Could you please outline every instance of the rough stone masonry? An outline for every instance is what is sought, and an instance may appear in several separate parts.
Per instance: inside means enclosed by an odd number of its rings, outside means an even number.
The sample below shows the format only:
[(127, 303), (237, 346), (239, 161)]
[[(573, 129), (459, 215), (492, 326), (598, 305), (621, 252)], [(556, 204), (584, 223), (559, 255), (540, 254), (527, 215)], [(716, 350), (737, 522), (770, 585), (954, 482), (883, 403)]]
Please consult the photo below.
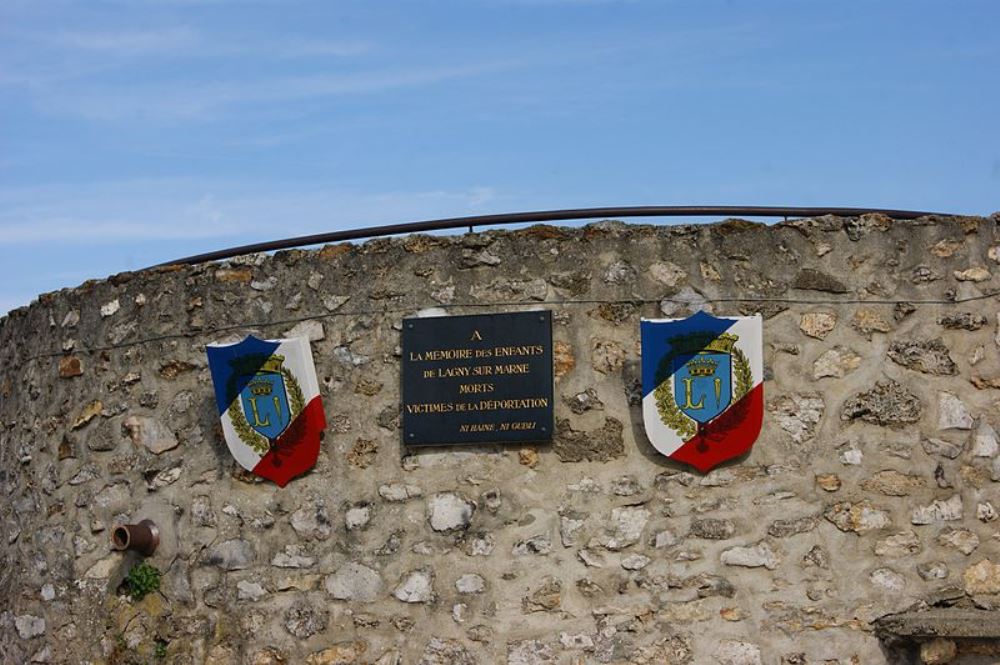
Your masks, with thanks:
[[(798, 220), (769, 226), (736, 220), (701, 226), (651, 226), (604, 222), (574, 229), (545, 226), (444, 237), (418, 235), (110, 277), (49, 295), (0, 319), (0, 652), (11, 663), (409, 664), (780, 663), (999, 662), (997, 642), (946, 634), (895, 646), (875, 633), (876, 618), (910, 609), (992, 618), (1000, 601), (1000, 419), (999, 218), (926, 218), (904, 222), (871, 216)], [(399, 334), (402, 317), (422, 312), (461, 314), (547, 308), (554, 316), (557, 433), (552, 444), (521, 448), (489, 446), (406, 449), (399, 436)], [(763, 313), (766, 413), (762, 435), (749, 455), (703, 476), (656, 454), (640, 422), (639, 317), (680, 317), (701, 309), (721, 315)], [(311, 341), (329, 424), (317, 468), (283, 489), (240, 472), (222, 440), (203, 346), (211, 341), (236, 341), (250, 332), (260, 337), (307, 336)], [(160, 524), (163, 543), (149, 562), (164, 573), (160, 590), (134, 603), (120, 586), (135, 557), (110, 550), (110, 527), (145, 518)]]

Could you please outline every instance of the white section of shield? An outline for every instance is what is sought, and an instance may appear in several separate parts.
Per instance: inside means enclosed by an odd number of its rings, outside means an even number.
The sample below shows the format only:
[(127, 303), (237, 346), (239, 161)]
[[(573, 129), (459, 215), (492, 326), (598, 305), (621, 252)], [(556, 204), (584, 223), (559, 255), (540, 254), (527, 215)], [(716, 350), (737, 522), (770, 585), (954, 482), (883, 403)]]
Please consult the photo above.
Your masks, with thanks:
[[(754, 388), (763, 380), (762, 319), (760, 314), (748, 317), (716, 317), (721, 319), (736, 322), (726, 331), (738, 336), (737, 346), (747, 357), (751, 370)], [(687, 442), (662, 421), (656, 406), (655, 392), (651, 392), (643, 398), (642, 406), (644, 427), (648, 437), (655, 449), (666, 456), (670, 456)], [(655, 323), (666, 323), (682, 321), (684, 319), (642, 319)], [(667, 379), (672, 382), (672, 376)]]
[[(289, 338), (264, 341), (280, 344), (273, 353), (284, 356), (283, 366), (289, 370), (296, 379), (303, 393), (306, 405), (319, 395), (319, 388), (309, 341), (305, 338)], [(226, 442), (234, 458), (244, 468), (252, 471), (263, 457), (241, 440), (233, 427), (229, 410), (236, 408), (242, 409), (242, 400), (236, 399), (221, 417), (221, 422)]]

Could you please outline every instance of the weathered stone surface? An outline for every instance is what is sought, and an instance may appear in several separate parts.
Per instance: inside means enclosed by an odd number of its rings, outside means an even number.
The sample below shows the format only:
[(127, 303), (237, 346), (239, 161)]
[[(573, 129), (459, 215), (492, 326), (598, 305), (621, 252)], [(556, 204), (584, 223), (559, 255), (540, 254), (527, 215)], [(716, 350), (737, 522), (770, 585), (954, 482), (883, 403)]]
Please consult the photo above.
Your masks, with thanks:
[(96, 417), (101, 414), (103, 408), (103, 403), (99, 400), (93, 400), (82, 408), (78, 416), (74, 421), (71, 429), (76, 430), (81, 429), (92, 421)]
[(372, 506), (365, 504), (350, 507), (345, 513), (345, 527), (350, 531), (364, 528), (370, 523), (373, 514), (373, 510)]
[(960, 455), (964, 447), (964, 443), (953, 443), (941, 439), (932, 438), (921, 441), (921, 444), (925, 452), (929, 455), (943, 457), (950, 459), (954, 459)]
[(177, 447), (179, 443), (174, 433), (163, 423), (153, 418), (142, 416), (130, 416), (123, 423), (123, 429), (135, 445), (141, 445), (154, 454), (158, 455)]
[(997, 434), (993, 427), (983, 419), (977, 427), (973, 437), (972, 450), (973, 457), (984, 457), (988, 458), (997, 456), (1000, 447)]
[(455, 583), (456, 590), (462, 594), (481, 594), (485, 589), (485, 579), (479, 575), (474, 573), (468, 573), (458, 578)]
[(867, 339), (871, 340), (873, 332), (887, 333), (892, 330), (892, 326), (885, 316), (884, 316), (877, 310), (872, 308), (862, 307), (855, 311), (851, 321), (851, 326)]
[(937, 541), (940, 545), (953, 548), (967, 556), (977, 549), (980, 542), (978, 536), (973, 532), (967, 529), (962, 529), (946, 528), (937, 536)]
[(612, 340), (600, 339), (593, 339), (591, 346), (591, 355), (593, 368), (597, 371), (603, 374), (612, 374), (620, 371), (624, 363), (626, 356), (625, 349), (618, 343)]
[(570, 409), (574, 414), (579, 415), (592, 410), (600, 410), (604, 408), (604, 404), (599, 398), (595, 388), (588, 388), (587, 390), (565, 397), (563, 401)]
[(325, 629), (328, 622), (328, 613), (324, 610), (314, 607), (306, 602), (300, 601), (285, 611), (285, 628), (293, 636), (302, 639), (306, 639)]
[(362, 640), (356, 640), (337, 643), (332, 646), (309, 655), (305, 661), (306, 665), (353, 665), (362, 663), (361, 659), (368, 650), (368, 643)]
[(957, 373), (957, 366), (950, 356), (948, 348), (940, 338), (929, 340), (896, 341), (890, 344), (887, 354), (889, 358), (898, 364), (918, 372), (935, 375), (953, 375)]
[(869, 579), (872, 584), (892, 592), (900, 592), (906, 587), (906, 579), (900, 574), (892, 569), (883, 567), (884, 568), (878, 568), (871, 572)]
[(495, 548), (495, 540), (491, 534), (487, 533), (480, 533), (468, 538), (464, 540), (463, 547), (463, 551), (469, 556), (481, 556), (486, 557), (491, 555)]
[(755, 644), (743, 641), (729, 640), (721, 640), (714, 652), (713, 657), (719, 665), (763, 665), (760, 647)]
[(943, 274), (926, 265), (920, 265), (913, 269), (910, 279), (913, 284), (924, 284), (943, 279)]
[(609, 536), (603, 543), (605, 548), (612, 551), (619, 551), (638, 542), (651, 514), (647, 509), (640, 507), (624, 507), (612, 509), (611, 515)]
[(787, 519), (780, 519), (773, 522), (768, 528), (768, 534), (776, 538), (785, 538), (811, 531), (817, 526), (818, 520), (816, 516), (803, 516), (803, 517)]
[(106, 303), (100, 307), (100, 312), (102, 319), (113, 315), (119, 311), (121, 306), (118, 298)]
[(543, 534), (539, 534), (517, 541), (512, 548), (512, 555), (517, 556), (540, 555), (546, 555), (550, 553), (552, 549), (552, 544), (548, 537)]
[(1000, 612), (950, 607), (933, 608), (891, 614), (881, 617), (874, 621), (875, 633), (881, 638), (899, 638), (929, 639), (945, 636), (956, 638), (1000, 638)]
[(662, 261), (651, 264), (648, 269), (648, 275), (654, 280), (663, 285), (670, 287), (675, 287), (683, 283), (687, 277), (687, 273), (681, 267), (674, 263), (667, 261)]
[(58, 364), (58, 373), (61, 378), (71, 378), (83, 375), (83, 367), (80, 359), (76, 356), (69, 355), (60, 358)]
[(922, 408), (919, 399), (900, 384), (892, 380), (884, 382), (878, 382), (874, 388), (856, 395), (845, 403), (841, 415), (843, 420), (859, 419), (869, 423), (885, 426), (893, 426), (916, 422), (920, 417)]
[(318, 501), (311, 504), (306, 504), (292, 514), (290, 522), (292, 527), (299, 536), (306, 539), (325, 540), (330, 536), (332, 528), (324, 502)]
[(974, 422), (963, 401), (954, 394), (942, 391), (938, 393), (938, 429), (943, 430), (954, 429), (967, 430), (972, 429)]
[(241, 539), (231, 539), (222, 542), (209, 549), (205, 556), (205, 562), (227, 570), (239, 570), (249, 568), (255, 560), (255, 552), (251, 543)]
[(552, 645), (536, 640), (523, 640), (525, 641), (507, 643), (507, 665), (555, 665), (557, 661), (557, 654)]
[(417, 498), (423, 495), (421, 488), (412, 485), (408, 485), (400, 483), (390, 483), (392, 484), (382, 485), (378, 489), (379, 495), (385, 500), (391, 502), (403, 502), (413, 498)]
[(325, 585), (326, 590), (334, 599), (367, 602), (377, 601), (382, 589), (382, 579), (378, 572), (358, 562), (349, 562), (339, 567), (337, 571), (326, 578)]
[(842, 486), (842, 482), (838, 475), (834, 474), (819, 474), (815, 476), (816, 484), (825, 491), (830, 492), (838, 491)]
[(947, 329), (973, 331), (981, 329), (988, 324), (988, 318), (984, 315), (971, 312), (962, 312), (941, 316), (938, 320), (939, 325)]
[(926, 665), (945, 665), (951, 662), (957, 655), (958, 651), (956, 643), (952, 640), (941, 638), (937, 638), (920, 644), (920, 661)]
[(366, 469), (375, 462), (378, 448), (375, 441), (368, 439), (359, 438), (345, 456), (349, 464), (360, 469)]
[(308, 552), (302, 545), (294, 544), (288, 544), (282, 551), (275, 554), (271, 561), (271, 565), (275, 567), (296, 569), (312, 567), (316, 563), (316, 559), (308, 554)]
[(620, 564), (623, 569), (632, 571), (641, 570), (651, 563), (651, 559), (650, 558), (640, 554), (632, 554), (622, 558)]
[(309, 320), (298, 323), (284, 334), (284, 338), (302, 338), (306, 339), (310, 342), (317, 342), (325, 339), (325, 331), (322, 322), (315, 320)]
[(822, 397), (818, 393), (786, 394), (769, 403), (769, 408), (779, 426), (790, 435), (791, 439), (796, 443), (801, 443), (813, 437), (817, 426), (822, 418), (825, 407)]
[(991, 277), (991, 273), (985, 268), (981, 266), (975, 266), (959, 271), (953, 271), (954, 278), (960, 281), (981, 282), (989, 280)]
[(586, 521), (586, 514), (574, 511), (570, 511), (560, 515), (560, 535), (561, 541), (564, 547), (572, 547), (578, 544), (577, 537), (579, 532), (583, 527)]
[(412, 571), (406, 574), (394, 591), (394, 596), (399, 600), (406, 603), (430, 603), (436, 598), (433, 589), (433, 579), (431, 571), (424, 569)]
[(477, 665), (478, 661), (466, 647), (456, 640), (432, 637), (426, 646), (417, 665)]
[(950, 571), (944, 562), (935, 561), (917, 565), (918, 575), (925, 580), (932, 580), (945, 579), (950, 575)]
[(848, 289), (841, 281), (832, 276), (814, 269), (803, 269), (797, 275), (792, 284), (792, 288), (796, 289), (817, 291), (835, 293), (847, 293)]
[(977, 504), (977, 519), (983, 522), (992, 522), (1000, 518), (1000, 512), (989, 502)]
[(586, 431), (573, 430), (569, 420), (558, 419), (552, 449), (562, 462), (596, 461), (605, 462), (625, 455), (622, 421), (612, 418), (606, 418), (602, 427), (596, 430)]
[(833, 312), (807, 312), (800, 317), (799, 325), (800, 329), (805, 335), (822, 340), (835, 328), (837, 321), (837, 315)]
[(890, 515), (887, 511), (877, 508), (867, 501), (863, 501), (858, 503), (842, 502), (834, 504), (824, 513), (824, 517), (842, 531), (863, 534), (888, 527), (892, 522)]
[(905, 474), (894, 470), (889, 469), (876, 472), (873, 476), (862, 482), (862, 489), (875, 492), (888, 496), (907, 496), (927, 485), (925, 479), (918, 475)]
[(721, 562), (725, 565), (747, 567), (764, 567), (770, 570), (777, 568), (782, 559), (766, 541), (761, 541), (754, 545), (746, 547), (735, 547), (722, 551), (720, 558)]
[(851, 349), (838, 346), (825, 352), (813, 363), (813, 378), (817, 379), (829, 377), (842, 378), (859, 367), (863, 358)]
[(569, 271), (556, 273), (549, 275), (548, 280), (554, 287), (565, 291), (570, 295), (575, 296), (579, 296), (588, 292), (590, 288), (592, 279), (591, 273), (584, 271)]
[(1000, 594), (1000, 564), (996, 564), (988, 559), (984, 559), (967, 568), (963, 574), (963, 581), (965, 590), (969, 595), (990, 594)]
[(553, 344), (553, 369), (554, 377), (558, 379), (568, 374), (575, 368), (576, 360), (573, 348), (570, 344), (562, 341), (555, 341)]
[(433, 530), (442, 532), (469, 528), (475, 509), (475, 504), (453, 493), (439, 493), (432, 496), (428, 502), (428, 520)]
[(17, 616), (13, 619), (18, 635), (21, 639), (26, 640), (45, 634), (46, 630), (46, 623), (44, 618), (26, 614)]
[(693, 537), (716, 540), (721, 540), (730, 538), (735, 534), (736, 528), (732, 520), (710, 518), (694, 519), (691, 524), (689, 535)]
[(911, 514), (911, 523), (918, 525), (923, 525), (942, 522), (960, 520), (963, 513), (963, 506), (961, 496), (957, 494), (946, 500), (935, 500), (931, 504), (914, 508)]
[(875, 554), (882, 557), (896, 558), (910, 556), (919, 553), (922, 548), (919, 538), (915, 532), (911, 531), (906, 531), (891, 535), (876, 542), (874, 550)]
[(237, 585), (238, 599), (252, 602), (256, 602), (267, 595), (267, 590), (258, 582), (253, 582), (246, 580), (241, 580)]
[[(885, 226), (829, 217), (758, 225), (597, 225), (586, 229), (494, 230), (424, 239), (385, 238), (321, 253), (299, 250), (228, 263), (148, 271), (50, 294), (0, 320), (0, 562), (0, 653), (10, 662), (116, 661), (273, 665), (314, 662), (390, 665), (463, 661), (640, 664), (720, 663), (733, 656), (720, 642), (743, 642), (741, 657), (760, 663), (878, 663), (906, 659), (868, 632), (875, 616), (925, 601), (932, 610), (981, 613), (964, 625), (987, 629), (1000, 595), (981, 585), (964, 589), (966, 571), (996, 561), (1000, 459), (993, 413), (1000, 400), (1000, 355), (993, 299), (945, 306), (924, 303), (986, 294), (990, 283), (958, 283), (951, 273), (987, 261), (997, 224), (932, 218)], [(558, 431), (555, 443), (417, 448), (400, 442), (401, 319), (433, 307), (455, 314), (543, 307), (553, 310)], [(751, 453), (704, 474), (663, 457), (644, 434), (638, 319), (659, 309), (682, 317), (699, 308), (722, 315), (762, 311), (765, 317), (765, 428)], [(222, 438), (203, 346), (207, 342), (283, 336), (299, 321), (319, 318), (296, 331), (312, 336), (317, 374), (329, 421), (316, 467), (283, 489), (237, 470)], [(111, 525), (147, 517), (161, 525), (161, 547), (149, 561), (164, 573), (161, 593), (133, 603), (118, 585), (136, 558), (108, 549)], [(132, 416), (159, 421), (179, 444), (157, 455), (131, 439), (122, 423)], [(804, 267), (834, 278), (852, 293), (839, 297), (791, 288)], [(474, 506), (472, 514), (435, 531), (435, 498), (446, 493)], [(940, 392), (964, 402), (963, 428), (938, 430)], [(45, 619), (45, 633), (22, 639), (17, 617)], [(891, 378), (898, 382), (897, 401), (866, 392)], [(59, 359), (76, 357), (83, 376), (60, 378)], [(428, 585), (400, 589), (415, 570), (427, 572)], [(117, 298), (121, 309), (102, 320), (98, 307)], [(803, 396), (818, 397), (826, 406), (813, 418)], [(813, 313), (837, 317), (829, 332)], [(56, 357), (33, 359), (38, 350), (61, 351)], [(154, 658), (159, 639), (167, 647), (167, 658)], [(77, 373), (71, 360), (64, 360), (63, 375)]]
[(536, 612), (545, 612), (557, 609), (561, 605), (562, 583), (559, 579), (550, 576), (545, 578), (540, 586), (522, 599), (522, 611), (526, 614)]
[(604, 281), (609, 284), (629, 284), (635, 281), (637, 272), (627, 261), (617, 260), (610, 264), (606, 269), (604, 273)]

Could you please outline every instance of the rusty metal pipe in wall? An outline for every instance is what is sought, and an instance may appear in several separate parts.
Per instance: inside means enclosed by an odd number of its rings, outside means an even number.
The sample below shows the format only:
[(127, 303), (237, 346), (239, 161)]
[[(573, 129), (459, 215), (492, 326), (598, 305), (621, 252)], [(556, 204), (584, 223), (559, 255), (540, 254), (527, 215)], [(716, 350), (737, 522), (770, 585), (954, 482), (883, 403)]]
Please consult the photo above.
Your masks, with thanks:
[(147, 557), (153, 555), (159, 544), (159, 531), (153, 520), (145, 519), (136, 524), (118, 524), (112, 530), (111, 537), (113, 548), (120, 551), (133, 550)]

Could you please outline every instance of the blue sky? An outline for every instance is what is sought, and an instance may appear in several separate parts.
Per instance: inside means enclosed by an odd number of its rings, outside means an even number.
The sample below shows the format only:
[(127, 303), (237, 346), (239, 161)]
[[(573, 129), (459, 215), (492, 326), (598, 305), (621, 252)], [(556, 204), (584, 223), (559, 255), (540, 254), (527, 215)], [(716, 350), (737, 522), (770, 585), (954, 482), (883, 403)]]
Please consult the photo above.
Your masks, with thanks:
[(941, 2), (507, 0), (417, 1), (173, 0), (4, 0), (0, 5), (0, 259), (7, 270), (0, 286), (0, 313), (28, 302), (40, 293), (198, 252), (278, 237), (436, 217), (568, 207), (663, 204), (879, 206), (988, 214), (1000, 209), (1000, 39), (1000, 4), (993, 0)]

